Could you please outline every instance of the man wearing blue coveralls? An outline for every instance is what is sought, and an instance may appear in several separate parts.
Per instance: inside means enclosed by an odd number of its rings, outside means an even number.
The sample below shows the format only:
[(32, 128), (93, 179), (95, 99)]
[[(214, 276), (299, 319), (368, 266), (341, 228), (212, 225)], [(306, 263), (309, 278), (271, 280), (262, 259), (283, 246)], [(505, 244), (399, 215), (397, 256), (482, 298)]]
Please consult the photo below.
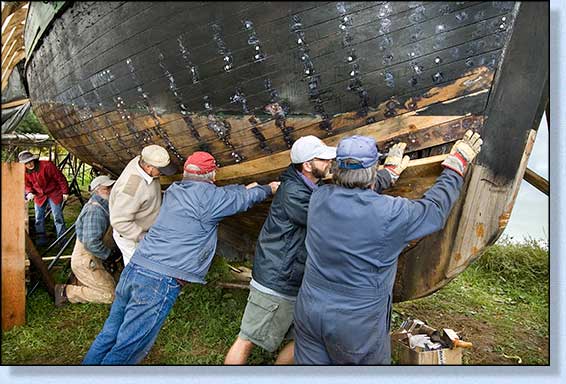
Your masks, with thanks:
[(462, 140), (457, 141), (442, 165), (445, 169), (431, 188), (418, 200), (382, 195), (371, 189), (375, 179), (378, 153), (374, 139), (355, 135), (341, 140), (337, 148), (336, 164), (333, 170), (334, 185), (323, 185), (311, 195), (307, 221), (306, 247), (308, 255), (302, 284), (296, 303), (294, 317), (296, 334), (294, 355), (297, 364), (390, 364), (390, 338), (389, 333), (392, 292), (399, 255), (409, 242), (442, 229), (453, 205), (459, 196), (466, 168), (480, 150), (482, 142), (479, 134), (468, 131)]

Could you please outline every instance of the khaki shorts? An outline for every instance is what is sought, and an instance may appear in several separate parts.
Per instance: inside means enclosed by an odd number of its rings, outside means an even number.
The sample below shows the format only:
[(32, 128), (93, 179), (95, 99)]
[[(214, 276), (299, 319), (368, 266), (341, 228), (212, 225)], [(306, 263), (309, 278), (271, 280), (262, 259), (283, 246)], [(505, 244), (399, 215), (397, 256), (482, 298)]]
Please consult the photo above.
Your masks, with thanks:
[(248, 340), (270, 352), (274, 352), (280, 346), (284, 339), (294, 340), (293, 315), (295, 302), (259, 291), (250, 285), (250, 292), (244, 314), (242, 320), (239, 337)]

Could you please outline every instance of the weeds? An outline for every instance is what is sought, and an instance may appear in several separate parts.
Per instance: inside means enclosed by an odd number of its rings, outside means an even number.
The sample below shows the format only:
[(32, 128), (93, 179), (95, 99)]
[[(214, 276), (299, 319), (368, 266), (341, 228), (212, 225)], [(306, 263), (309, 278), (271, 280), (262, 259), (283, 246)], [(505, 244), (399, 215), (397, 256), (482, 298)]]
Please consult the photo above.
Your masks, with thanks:
[[(549, 363), (548, 249), (535, 242), (528, 241), (519, 244), (505, 243), (490, 247), (485, 254), (463, 273), (436, 293), (421, 299), (395, 304), (391, 329), (395, 328), (407, 317), (416, 317), (437, 328), (443, 327), (454, 328), (464, 339), (474, 342), (474, 348), (465, 352), (464, 364), (519, 364), (543, 365)], [(180, 365), (222, 364), (225, 355), (238, 334), (242, 315), (246, 304), (248, 290), (218, 288), (214, 282), (229, 279), (229, 271), (224, 259), (216, 258), (207, 277), (208, 284), (203, 286), (191, 284), (185, 287), (168, 317), (150, 353), (143, 363), (161, 365), (173, 364)], [(101, 304), (78, 304), (57, 308), (42, 287), (27, 300), (27, 324), (3, 333), (1, 364), (24, 365), (55, 364), (72, 365), (79, 364), (108, 316), (110, 306)], [(276, 354), (269, 353), (255, 347), (248, 364), (273, 364)], [(65, 278), (63, 272), (57, 279)]]

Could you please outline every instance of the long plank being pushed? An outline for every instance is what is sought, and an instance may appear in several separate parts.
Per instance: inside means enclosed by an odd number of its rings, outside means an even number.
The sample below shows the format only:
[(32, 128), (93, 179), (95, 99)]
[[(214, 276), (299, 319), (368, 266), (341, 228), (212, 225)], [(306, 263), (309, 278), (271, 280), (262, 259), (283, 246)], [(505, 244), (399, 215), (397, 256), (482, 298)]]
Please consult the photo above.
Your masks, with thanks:
[[(432, 126), (437, 126), (449, 122), (463, 119), (466, 116), (418, 116), (417, 111), (413, 111), (394, 118), (381, 121), (368, 125), (337, 135), (326, 138), (323, 140), (327, 145), (336, 146), (342, 138), (354, 135), (361, 135), (373, 137), (379, 143), (395, 139), (397, 137), (404, 135), (416, 134)], [(241, 165), (232, 165), (220, 168), (217, 173), (217, 178), (223, 182), (252, 175), (259, 174), (277, 169), (281, 170), (288, 166), (290, 157), (290, 151), (288, 150), (276, 154), (249, 161)], [(449, 132), (449, 128), (445, 131)]]
[[(402, 141), (408, 143), (406, 151), (409, 152), (444, 144), (461, 138), (467, 129), (472, 129), (479, 132), (483, 124), (483, 116), (417, 116), (418, 110), (390, 119), (371, 124), (342, 134), (329, 137), (323, 140), (329, 145), (337, 145), (341, 138), (354, 134), (371, 136), (375, 138), (380, 149), (385, 153), (391, 144)], [(247, 183), (253, 181), (263, 182), (275, 179), (284, 168), (288, 166), (291, 152), (287, 150), (282, 152), (236, 165), (232, 165), (220, 168), (217, 172), (217, 180), (219, 185), (234, 183)], [(182, 178), (180, 174), (170, 177), (161, 177), (160, 181), (164, 186)]]

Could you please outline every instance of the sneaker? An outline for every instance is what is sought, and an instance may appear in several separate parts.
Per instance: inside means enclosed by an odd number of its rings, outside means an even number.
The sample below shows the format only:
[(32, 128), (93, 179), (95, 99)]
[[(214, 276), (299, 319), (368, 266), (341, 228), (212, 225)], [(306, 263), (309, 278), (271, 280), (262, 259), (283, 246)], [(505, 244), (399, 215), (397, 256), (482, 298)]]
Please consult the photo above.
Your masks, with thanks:
[(54, 294), (55, 306), (60, 307), (64, 305), (69, 302), (65, 291), (66, 285), (62, 284), (56, 284), (54, 288)]

